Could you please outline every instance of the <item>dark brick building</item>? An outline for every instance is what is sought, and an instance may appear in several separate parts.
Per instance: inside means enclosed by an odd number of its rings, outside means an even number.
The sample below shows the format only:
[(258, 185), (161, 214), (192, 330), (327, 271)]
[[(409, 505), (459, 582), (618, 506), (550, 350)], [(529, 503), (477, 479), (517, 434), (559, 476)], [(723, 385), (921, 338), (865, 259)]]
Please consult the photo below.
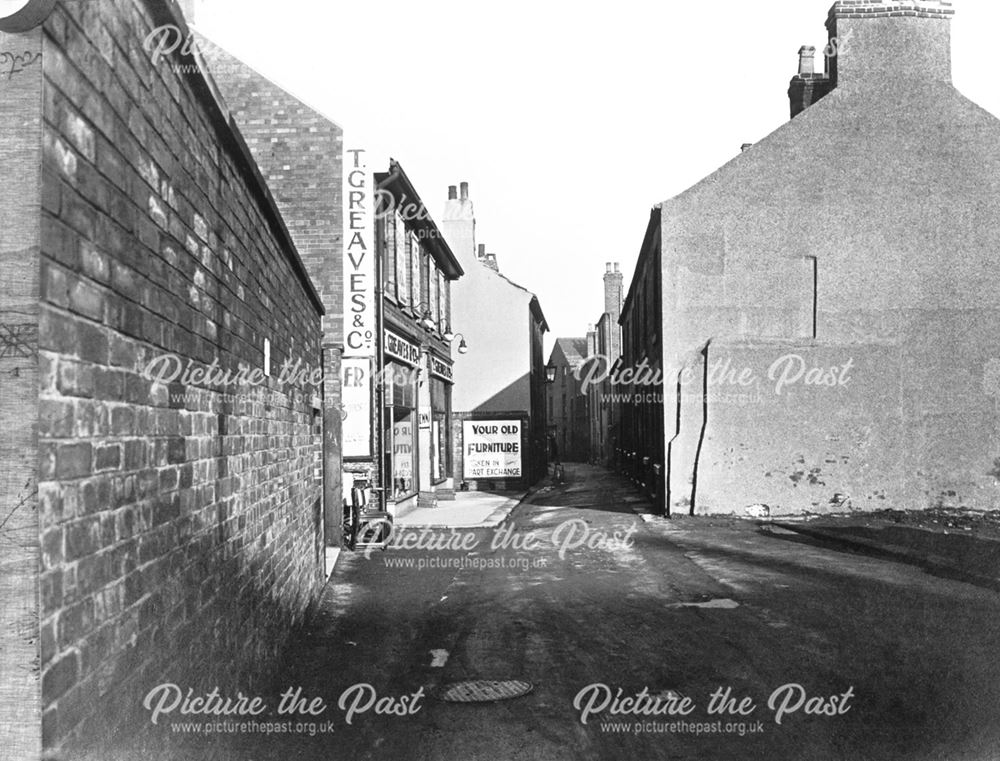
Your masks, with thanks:
[[(13, 239), (2, 248), (5, 273), (19, 273), (4, 295), (26, 326), (37, 325), (37, 368), (25, 366), (25, 378), (37, 374), (37, 394), (25, 393), (19, 415), (4, 405), (4, 425), (27, 430), (26, 418), (37, 423), (38, 530), (40, 539), (40, 649), (44, 747), (80, 747), (140, 709), (145, 692), (165, 680), (198, 689), (251, 689), (267, 675), (292, 628), (300, 621), (322, 585), (320, 390), (310, 379), (283, 373), (291, 365), (320, 368), (322, 307), (273, 197), (217, 87), (194, 57), (179, 52), (155, 59), (142, 45), (153, 30), (166, 24), (188, 32), (175, 4), (155, 0), (59, 2), (41, 29), (2, 39), (10, 51), (33, 56), (13, 84), (18, 97), (4, 100), (4, 170), (23, 180), (25, 193)], [(22, 344), (34, 351), (32, 330), (26, 330)]]
[(452, 356), (451, 295), (454, 284), (464, 272), (399, 162), (391, 161), (388, 171), (374, 174), (380, 192), (375, 234), (382, 283), (381, 328), (383, 339), (380, 356), (381, 376), (387, 381), (376, 389), (376, 409), (382, 408), (375, 440), (379, 456), (379, 481), (385, 488), (386, 509), (395, 517), (419, 506), (435, 506), (439, 500), (454, 499), (455, 489), (452, 475), (453, 441), (452, 401), (454, 377)]
[[(341, 262), (344, 254), (344, 156), (343, 129), (335, 122), (203, 36), (197, 34), (198, 46), (269, 188), (286, 223), (308, 273), (320, 295), (326, 312), (323, 322), (324, 479), (324, 533), (327, 548), (340, 547), (343, 521), (343, 485), (341, 377), (344, 346), (344, 269)], [(196, 11), (192, 0), (185, 0), (185, 16), (190, 20)]]
[(663, 403), (664, 397), (661, 332), (663, 304), (661, 269), (661, 218), (660, 207), (652, 208), (636, 266), (635, 273), (621, 310), (621, 354), (613, 369), (609, 380), (611, 393), (617, 396), (615, 419), (618, 424), (618, 436), (613, 457), (616, 467), (634, 482), (652, 499), (659, 510), (664, 510), (665, 447), (669, 447), (663, 436)]
[(619, 264), (608, 262), (603, 278), (604, 290), (604, 309), (593, 330), (587, 333), (587, 366), (581, 374), (585, 386), (582, 390), (588, 397), (590, 460), (594, 463), (611, 466), (616, 462), (616, 453), (621, 441), (619, 407), (614, 398), (617, 390), (611, 380), (611, 374), (619, 362), (622, 347), (620, 318), (623, 301), (623, 277)]
[(549, 381), (546, 386), (548, 435), (556, 445), (559, 461), (588, 462), (590, 458), (590, 421), (588, 396), (583, 390), (580, 370), (588, 358), (588, 340), (584, 338), (561, 337), (556, 339), (546, 367)]

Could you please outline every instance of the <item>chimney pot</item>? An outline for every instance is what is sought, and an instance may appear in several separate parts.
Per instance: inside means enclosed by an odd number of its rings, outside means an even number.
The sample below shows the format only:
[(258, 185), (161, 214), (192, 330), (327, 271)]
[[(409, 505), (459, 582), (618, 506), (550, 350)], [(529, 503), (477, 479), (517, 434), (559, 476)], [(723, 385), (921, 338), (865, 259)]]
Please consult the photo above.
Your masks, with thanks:
[(182, 11), (185, 20), (187, 24), (192, 25), (196, 24), (196, 0), (178, 0), (178, 4)]
[(468, 182), (460, 182), (460, 200), (464, 201), (468, 200), (469, 192), (469, 186)]
[(478, 244), (478, 258), (483, 259), (486, 255), (486, 249), (485, 244)]
[(619, 268), (619, 263), (615, 262), (613, 266), (614, 268), (614, 272), (617, 273), (620, 271)]
[(606, 272), (608, 273), (612, 272), (612, 265), (609, 261), (606, 264)]
[(813, 75), (815, 72), (815, 56), (816, 50), (815, 46), (802, 46), (799, 51), (799, 75)]
[(448, 200), (457, 200), (457, 187), (453, 185), (448, 187)]

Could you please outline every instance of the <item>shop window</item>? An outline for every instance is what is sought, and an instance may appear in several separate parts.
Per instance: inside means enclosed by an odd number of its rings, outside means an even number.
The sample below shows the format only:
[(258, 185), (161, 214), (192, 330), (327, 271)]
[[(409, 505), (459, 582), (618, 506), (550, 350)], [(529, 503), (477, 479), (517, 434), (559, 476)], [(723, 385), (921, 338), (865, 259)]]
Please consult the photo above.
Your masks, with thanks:
[(384, 463), (385, 471), (391, 478), (390, 498), (398, 501), (415, 493), (418, 487), (416, 479), (416, 440), (417, 422), (415, 386), (416, 374), (411, 368), (389, 361), (386, 365), (386, 383), (385, 398), (386, 402)]
[(439, 483), (447, 478), (450, 471), (451, 434), (449, 425), (451, 400), (451, 389), (450, 385), (440, 380), (432, 378), (430, 382), (432, 418), (431, 423), (431, 476), (434, 483)]

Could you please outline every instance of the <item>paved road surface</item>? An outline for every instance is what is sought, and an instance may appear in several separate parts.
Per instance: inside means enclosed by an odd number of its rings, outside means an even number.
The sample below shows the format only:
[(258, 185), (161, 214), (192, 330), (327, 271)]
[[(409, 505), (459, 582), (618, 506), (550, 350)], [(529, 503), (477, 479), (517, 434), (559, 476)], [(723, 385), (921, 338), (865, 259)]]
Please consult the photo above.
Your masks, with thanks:
[[(530, 549), (492, 548), (494, 531), (478, 531), (474, 550), (403, 550), (343, 557), (311, 634), (292, 650), (281, 680), (330, 704), (320, 720), (333, 719), (333, 734), (227, 738), (219, 757), (238, 759), (374, 759), (421, 761), (644, 759), (920, 761), (996, 761), (1000, 756), (1000, 597), (994, 592), (927, 574), (914, 567), (824, 547), (797, 536), (764, 533), (751, 523), (726, 519), (642, 520), (631, 508), (642, 505), (629, 486), (601, 469), (567, 465), (568, 484), (539, 491), (511, 515), (511, 542), (535, 535), (539, 545)], [(584, 725), (573, 699), (591, 684), (633, 696), (647, 687), (650, 695), (689, 697), (696, 709), (687, 717), (592, 714)], [(470, 679), (526, 680), (535, 686), (527, 697), (487, 704), (448, 703), (433, 696), (443, 684)], [(384, 716), (357, 712), (348, 726), (337, 702), (343, 691), (359, 683), (370, 684), (380, 698), (424, 691), (413, 716)], [(772, 692), (787, 684), (801, 684), (815, 708), (847, 709), (835, 716), (806, 716), (804, 707), (783, 717), (780, 726), (767, 704)], [(708, 716), (709, 695), (721, 687), (757, 706), (749, 716)], [(553, 542), (576, 542), (567, 532), (585, 527), (594, 546), (561, 551)], [(594, 687), (596, 710), (604, 689)]]

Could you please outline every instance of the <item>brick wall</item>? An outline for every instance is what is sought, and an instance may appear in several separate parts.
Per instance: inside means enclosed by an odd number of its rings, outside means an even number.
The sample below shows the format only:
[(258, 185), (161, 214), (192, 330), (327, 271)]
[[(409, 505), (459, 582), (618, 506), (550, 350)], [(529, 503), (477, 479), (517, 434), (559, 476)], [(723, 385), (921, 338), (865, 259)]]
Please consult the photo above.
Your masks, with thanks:
[(325, 530), (327, 546), (340, 546), (342, 529), (342, 401), (339, 382), (343, 349), (343, 128), (200, 34), (200, 49), (273, 194), (309, 274), (321, 295), (326, 312), (324, 319), (324, 371), (331, 382), (324, 385), (325, 429)]
[(300, 381), (217, 386), (152, 382), (139, 372), (152, 358), (170, 353), (201, 366), (262, 368), (264, 339), (269, 339), (275, 376), (286, 359), (318, 367), (321, 347), (320, 305), (248, 152), (200, 75), (175, 72), (170, 59), (153, 66), (141, 43), (152, 28), (175, 20), (168, 4), (138, 0), (59, 4), (45, 26), (41, 268), (39, 470), (41, 538), (41, 642), (44, 744), (49, 747), (85, 744), (109, 718), (122, 719), (138, 709), (146, 691), (165, 680), (190, 687), (250, 690), (265, 678), (292, 626), (300, 621), (323, 581), (317, 548), (320, 488), (313, 388)]
[(311, 277), (322, 297), (328, 315), (324, 318), (325, 343), (343, 347), (343, 206), (342, 202), (343, 152), (343, 130), (336, 123), (205, 38), (200, 36), (206, 60), (236, 121), (276, 200)]

